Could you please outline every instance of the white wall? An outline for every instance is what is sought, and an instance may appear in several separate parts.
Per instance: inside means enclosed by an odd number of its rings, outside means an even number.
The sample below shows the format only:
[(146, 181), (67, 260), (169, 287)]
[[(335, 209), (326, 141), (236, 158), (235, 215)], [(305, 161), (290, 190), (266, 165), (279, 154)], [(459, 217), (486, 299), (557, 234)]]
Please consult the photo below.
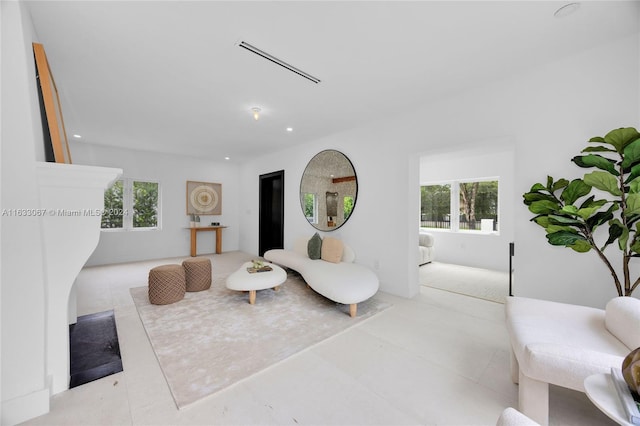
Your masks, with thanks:
[[(159, 180), (161, 189), (161, 229), (146, 231), (102, 231), (98, 246), (86, 264), (95, 265), (182, 256), (187, 256), (190, 252), (190, 232), (185, 228), (189, 226), (189, 218), (186, 214), (186, 184), (187, 180), (222, 183), (222, 216), (201, 216), (201, 223), (219, 222), (228, 227), (222, 231), (223, 251), (238, 250), (240, 230), (238, 206), (240, 198), (239, 167), (231, 163), (216, 162), (199, 158), (129, 150), (89, 144), (73, 141), (70, 145), (74, 163), (79, 164), (123, 168), (123, 176), (143, 180)], [(197, 254), (215, 253), (215, 232), (199, 232)]]
[[(297, 190), (304, 165), (319, 150), (332, 148), (344, 151), (354, 164), (359, 184), (358, 200), (352, 218), (337, 232), (355, 248), (359, 262), (372, 267), (377, 259), (382, 290), (405, 296), (412, 296), (418, 290), (415, 250), (417, 239), (414, 230), (418, 228), (419, 156), (433, 150), (458, 150), (478, 141), (512, 140), (515, 157), (514, 195), (512, 204), (516, 250), (515, 294), (601, 307), (615, 293), (610, 277), (593, 253), (579, 255), (568, 249), (549, 246), (539, 226), (529, 223), (530, 215), (519, 196), (547, 175), (571, 177), (581, 174), (569, 160), (582, 149), (589, 138), (622, 126), (637, 126), (639, 82), (638, 36), (634, 35), (535, 69), (527, 73), (416, 108), (409, 114), (331, 136), (300, 147), (265, 156), (243, 167), (241, 176), (244, 194), (242, 223), (241, 249), (255, 251), (257, 246), (257, 174), (279, 169), (285, 169), (285, 247), (298, 233), (311, 234), (312, 230), (300, 212)], [(507, 246), (495, 255), (505, 257)]]
[(420, 184), (444, 180), (484, 178), (498, 177), (499, 181), (498, 192), (498, 210), (499, 234), (487, 234), (463, 232), (451, 232), (444, 230), (429, 230), (435, 236), (435, 260), (442, 262), (505, 271), (509, 271), (509, 244), (514, 238), (514, 205), (518, 201), (514, 196), (514, 155), (513, 141), (476, 141), (472, 148), (451, 152), (426, 154), (420, 158)]
[[(45, 297), (40, 223), (37, 217), (2, 215), (1, 220), (1, 311), (2, 373), (1, 378), (2, 400), (1, 424), (13, 424), (48, 411), (48, 392), (45, 365)], [(32, 25), (28, 14), (21, 3), (2, 1), (0, 5), (1, 33), (1, 99), (2, 103), (1, 150), (1, 203), (3, 209), (33, 209), (39, 207), (35, 165), (39, 155), (36, 151), (36, 146), (42, 146), (42, 131), (40, 126), (34, 64), (31, 45), (34, 39)]]

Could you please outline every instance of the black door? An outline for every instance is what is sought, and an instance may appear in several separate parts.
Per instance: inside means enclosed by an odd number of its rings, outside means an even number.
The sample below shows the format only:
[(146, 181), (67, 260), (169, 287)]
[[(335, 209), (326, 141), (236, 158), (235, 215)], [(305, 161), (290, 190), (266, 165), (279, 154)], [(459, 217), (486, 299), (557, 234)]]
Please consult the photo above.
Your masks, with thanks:
[(259, 255), (262, 256), (265, 251), (274, 248), (283, 248), (284, 236), (284, 170), (260, 175), (259, 198)]

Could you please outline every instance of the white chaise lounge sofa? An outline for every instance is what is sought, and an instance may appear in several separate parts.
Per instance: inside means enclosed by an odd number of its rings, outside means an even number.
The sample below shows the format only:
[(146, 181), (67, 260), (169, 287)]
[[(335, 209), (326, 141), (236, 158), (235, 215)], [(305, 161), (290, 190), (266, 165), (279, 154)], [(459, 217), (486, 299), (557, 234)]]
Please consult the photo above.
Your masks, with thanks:
[(274, 263), (294, 270), (301, 274), (306, 283), (315, 291), (325, 297), (338, 303), (349, 305), (351, 318), (357, 315), (357, 304), (370, 298), (379, 290), (379, 280), (375, 273), (364, 266), (354, 263), (355, 254), (349, 246), (343, 243), (343, 251), (340, 261), (336, 263), (319, 259), (309, 259), (307, 245), (310, 238), (297, 238), (294, 244), (293, 250), (273, 249), (264, 253), (264, 258)]
[(543, 425), (548, 424), (549, 397), (549, 383), (584, 392), (584, 380), (591, 375), (599, 373), (610, 373), (612, 367), (620, 368), (624, 357), (640, 346), (640, 300), (630, 297), (616, 297), (607, 304), (605, 310), (588, 307), (521, 297), (508, 297), (505, 304), (507, 329), (511, 340), (511, 373), (513, 381), (519, 384), (519, 410), (535, 421)]

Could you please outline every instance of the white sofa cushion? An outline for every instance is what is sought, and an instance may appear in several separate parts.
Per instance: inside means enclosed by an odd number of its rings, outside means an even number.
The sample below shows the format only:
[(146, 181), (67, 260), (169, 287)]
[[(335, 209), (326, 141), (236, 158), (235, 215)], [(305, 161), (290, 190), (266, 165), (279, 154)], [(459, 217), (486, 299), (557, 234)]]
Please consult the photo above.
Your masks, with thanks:
[(605, 323), (607, 330), (615, 336), (630, 349), (640, 348), (640, 300), (630, 297), (623, 296), (614, 298), (607, 303), (605, 310)]

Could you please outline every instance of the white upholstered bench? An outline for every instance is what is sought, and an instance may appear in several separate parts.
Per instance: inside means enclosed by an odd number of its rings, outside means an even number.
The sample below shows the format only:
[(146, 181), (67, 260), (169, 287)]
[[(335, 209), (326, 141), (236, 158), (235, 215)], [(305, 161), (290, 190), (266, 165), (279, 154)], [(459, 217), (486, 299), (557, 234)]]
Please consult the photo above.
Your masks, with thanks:
[(598, 373), (610, 373), (611, 367), (620, 367), (625, 356), (640, 345), (640, 300), (630, 297), (616, 297), (609, 302), (604, 310), (588, 307), (527, 298), (519, 297), (508, 297), (505, 304), (507, 329), (511, 340), (511, 373), (513, 381), (519, 384), (519, 410), (540, 424), (548, 424), (549, 393), (548, 386), (552, 384), (584, 392), (584, 380), (591, 375)]

